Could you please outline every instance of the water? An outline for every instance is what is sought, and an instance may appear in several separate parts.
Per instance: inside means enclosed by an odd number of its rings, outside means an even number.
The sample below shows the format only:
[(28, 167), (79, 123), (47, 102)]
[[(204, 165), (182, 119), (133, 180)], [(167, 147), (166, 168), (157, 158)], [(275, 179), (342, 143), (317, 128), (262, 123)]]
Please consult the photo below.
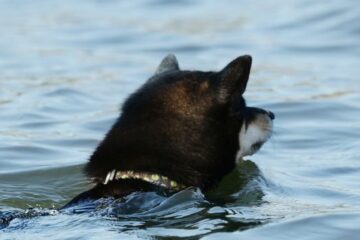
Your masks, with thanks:
[[(203, 239), (359, 239), (360, 213), (360, 84), (360, 6), (357, 1), (284, 0), (266, 1), (166, 1), (162, 0), (124, 1), (31, 1), (5, 0), (0, 3), (0, 198), (0, 239), (171, 239), (176, 238)], [(234, 57), (247, 53), (253, 55), (254, 61), (251, 78), (245, 96), (249, 104), (270, 109), (276, 113), (275, 134), (259, 153), (249, 158), (224, 180), (221, 186), (206, 197), (196, 189), (190, 189), (169, 198), (153, 194), (139, 196), (135, 194), (121, 200), (107, 199), (81, 209), (93, 209), (85, 212), (59, 212), (54, 209), (63, 205), (74, 196), (90, 187), (81, 170), (88, 157), (117, 117), (119, 104), (151, 75), (163, 56), (170, 52), (176, 54), (183, 69), (219, 70)]]

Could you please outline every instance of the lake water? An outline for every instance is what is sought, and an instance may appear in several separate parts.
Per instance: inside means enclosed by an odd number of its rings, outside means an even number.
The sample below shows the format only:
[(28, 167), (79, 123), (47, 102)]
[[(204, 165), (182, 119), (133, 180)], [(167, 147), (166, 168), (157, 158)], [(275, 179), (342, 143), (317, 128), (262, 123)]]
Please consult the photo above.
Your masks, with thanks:
[[(360, 3), (354, 0), (330, 1), (311, 0), (233, 1), (168, 1), (164, 0), (122, 1), (62, 1), (58, 0), (36, 1), (4, 0), (0, 6), (0, 239), (196, 239), (200, 238), (209, 239), (360, 239)], [(218, 70), (235, 57), (245, 54), (253, 55), (253, 68), (245, 97), (250, 105), (271, 109), (276, 115), (274, 137), (255, 155), (248, 158), (207, 198), (199, 191), (190, 189), (166, 199), (153, 193), (141, 196), (134, 194), (123, 200), (103, 199), (94, 210), (74, 213), (54, 211), (77, 194), (89, 188), (88, 181), (82, 173), (82, 168), (89, 156), (117, 117), (120, 103), (150, 76), (160, 61), (168, 53), (176, 53), (182, 69)]]

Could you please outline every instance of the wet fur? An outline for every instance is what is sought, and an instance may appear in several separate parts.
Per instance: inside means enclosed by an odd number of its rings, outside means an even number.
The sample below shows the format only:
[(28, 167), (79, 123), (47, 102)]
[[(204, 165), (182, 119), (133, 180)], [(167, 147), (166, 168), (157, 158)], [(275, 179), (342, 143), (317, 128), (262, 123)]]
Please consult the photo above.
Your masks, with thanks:
[(187, 186), (196, 186), (206, 191), (215, 185), (228, 173), (235, 167), (235, 160), (239, 147), (239, 133), (244, 122), (250, 123), (259, 110), (263, 114), (267, 114), (263, 109), (247, 108), (242, 95), (245, 90), (251, 67), (251, 56), (243, 56), (234, 60), (220, 72), (183, 71), (179, 70), (176, 59), (173, 55), (163, 60), (155, 75), (151, 78), (125, 101), (120, 116), (93, 154), (85, 168), (85, 172), (95, 184), (94, 188), (77, 196), (70, 204), (89, 198), (93, 199), (110, 196), (115, 197), (121, 197), (135, 191), (149, 191), (160, 190), (169, 191), (140, 180), (118, 180), (103, 184), (104, 179), (108, 172), (114, 169), (129, 170), (154, 173), (166, 176)]

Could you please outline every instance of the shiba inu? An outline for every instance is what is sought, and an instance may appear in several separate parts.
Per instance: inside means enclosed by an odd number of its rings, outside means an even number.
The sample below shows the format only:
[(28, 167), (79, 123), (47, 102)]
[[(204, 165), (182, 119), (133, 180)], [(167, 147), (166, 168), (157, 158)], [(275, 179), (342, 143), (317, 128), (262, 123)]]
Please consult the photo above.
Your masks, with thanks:
[(181, 70), (175, 55), (169, 55), (164, 58), (153, 76), (148, 79), (145, 83), (124, 102), (120, 116), (94, 152), (84, 170), (95, 186), (90, 190), (75, 197), (68, 205), (86, 199), (94, 199), (111, 196), (117, 198), (122, 197), (136, 191), (163, 191), (171, 193), (193, 186), (198, 187), (205, 191), (213, 187), (228, 173), (236, 166), (236, 160), (244, 156), (253, 154), (271, 137), (274, 113), (258, 108), (248, 107), (242, 95), (246, 88), (249, 77), (252, 61), (251, 56), (246, 55), (236, 58), (221, 70), (217, 72), (191, 71)]

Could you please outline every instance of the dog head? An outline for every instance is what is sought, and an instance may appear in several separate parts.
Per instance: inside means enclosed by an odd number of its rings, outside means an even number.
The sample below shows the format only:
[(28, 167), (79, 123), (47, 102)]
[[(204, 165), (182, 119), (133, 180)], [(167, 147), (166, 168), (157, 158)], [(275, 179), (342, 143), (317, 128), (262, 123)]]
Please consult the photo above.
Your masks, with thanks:
[[(251, 107), (247, 107), (244, 99), (242, 95), (245, 91), (250, 72), (252, 60), (251, 56), (241, 56), (230, 63), (221, 71), (207, 78), (197, 79), (191, 82), (190, 81), (191, 89), (188, 88), (180, 103), (182, 105), (186, 100), (187, 96), (198, 99), (189, 104), (185, 109), (188, 113), (189, 109), (195, 110), (193, 114), (205, 115), (210, 118), (206, 113), (210, 113), (209, 108), (221, 107), (230, 108), (228, 116), (230, 119), (235, 116), (240, 124), (240, 128), (234, 124), (234, 132), (239, 132), (239, 150), (236, 158), (240, 158), (247, 155), (251, 155), (258, 151), (265, 142), (271, 137), (273, 124), (272, 120), (276, 117), (271, 111), (266, 111), (260, 108)], [(155, 74), (148, 82), (160, 81), (163, 73), (175, 73), (180, 71), (179, 65), (174, 55), (169, 55), (163, 59)], [(205, 109), (199, 111), (195, 107), (201, 104)], [(206, 100), (202, 95), (212, 96)], [(198, 85), (199, 90), (195, 91), (194, 85)], [(192, 72), (187, 78), (192, 79)]]
[(152, 77), (125, 101), (122, 110), (122, 114), (92, 156), (86, 168), (87, 173), (95, 179), (103, 180), (107, 172), (114, 169), (152, 172), (164, 175), (189, 186), (196, 186), (207, 188), (220, 180), (223, 176), (234, 168), (236, 158), (255, 153), (269, 138), (272, 132), (272, 121), (275, 117), (272, 113), (259, 108), (247, 107), (243, 96), (249, 77), (252, 62), (252, 58), (247, 55), (236, 58), (219, 72), (187, 71), (180, 70), (179, 65), (174, 55), (168, 55), (163, 60)]

